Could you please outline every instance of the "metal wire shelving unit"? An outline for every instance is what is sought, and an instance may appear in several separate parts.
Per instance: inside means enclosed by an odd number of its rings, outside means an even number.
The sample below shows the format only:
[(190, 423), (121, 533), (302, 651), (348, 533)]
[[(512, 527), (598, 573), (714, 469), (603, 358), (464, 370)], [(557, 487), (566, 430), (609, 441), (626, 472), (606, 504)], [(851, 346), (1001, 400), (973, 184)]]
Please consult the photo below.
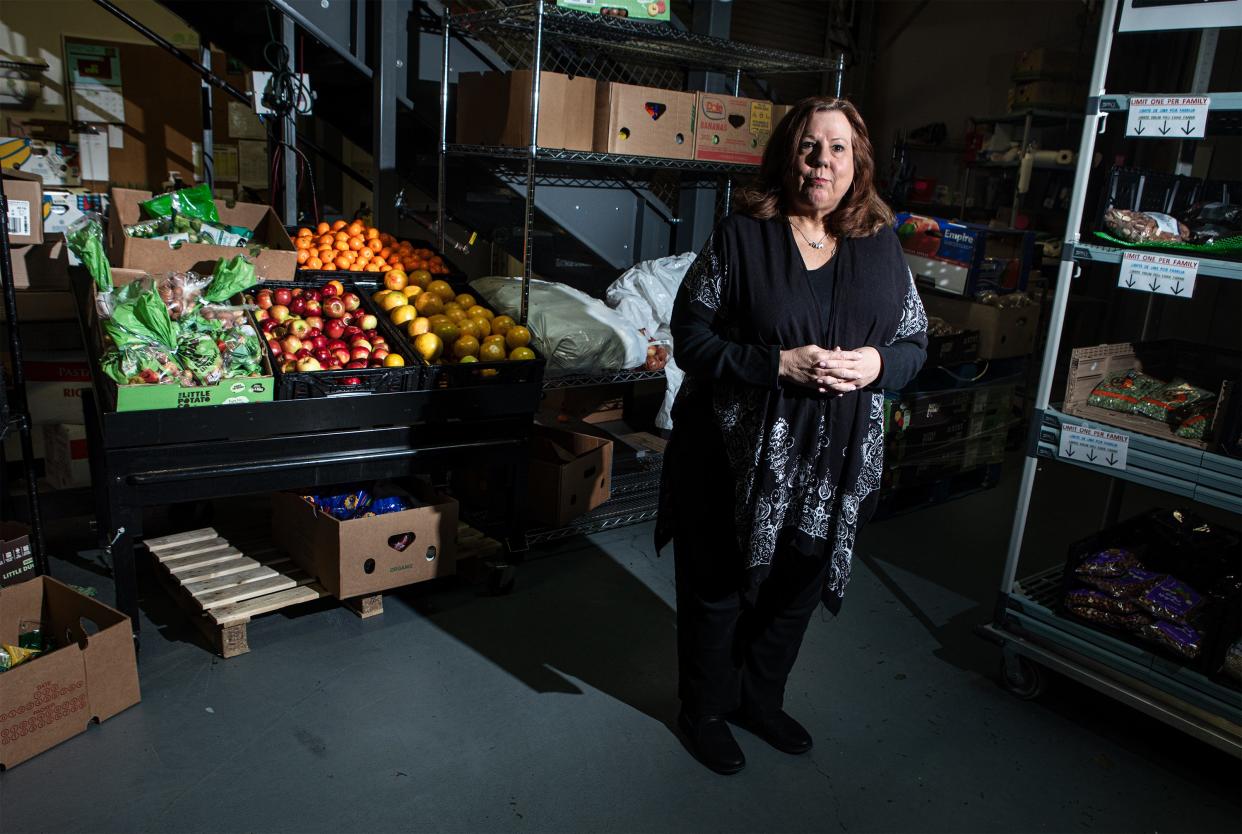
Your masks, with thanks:
[[(1047, 342), (1035, 402), (1035, 412), (995, 617), (980, 633), (1003, 647), (1002, 681), (1017, 695), (1034, 698), (1042, 689), (1043, 669), (1055, 670), (1231, 754), (1242, 757), (1242, 693), (1168, 657), (1060, 614), (1063, 566), (1017, 579), (1037, 472), (1043, 462), (1086, 468), (1112, 478), (1108, 517), (1115, 514), (1122, 484), (1135, 483), (1210, 506), (1242, 513), (1242, 461), (1069, 415), (1050, 401), (1066, 313), (1080, 262), (1119, 264), (1124, 251), (1078, 241), (1095, 141), (1108, 113), (1124, 110), (1129, 97), (1105, 94), (1103, 87), (1114, 37), (1118, 0), (1105, 0), (1091, 79), (1092, 98), (1088, 100)], [(1123, 467), (1061, 452), (1060, 437), (1070, 427), (1105, 429), (1128, 439), (1128, 460)], [(1242, 278), (1242, 264), (1178, 253), (1199, 262), (1199, 274), (1227, 280)], [(1211, 97), (1211, 108), (1234, 117), (1242, 106), (1242, 94), (1194, 92)], [(1201, 51), (1198, 76), (1205, 88), (1211, 58)], [(1229, 118), (1215, 123), (1229, 125)]]

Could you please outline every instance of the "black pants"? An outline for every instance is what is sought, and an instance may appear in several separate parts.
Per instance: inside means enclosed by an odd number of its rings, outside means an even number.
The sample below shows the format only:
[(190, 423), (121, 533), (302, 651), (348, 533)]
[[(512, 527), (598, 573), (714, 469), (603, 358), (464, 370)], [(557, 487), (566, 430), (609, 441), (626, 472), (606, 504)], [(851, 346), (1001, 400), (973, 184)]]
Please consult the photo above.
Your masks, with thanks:
[(725, 714), (744, 706), (749, 710), (768, 711), (782, 708), (787, 678), (795, 662), (805, 631), (820, 599), (830, 557), (812, 558), (794, 551), (778, 549), (773, 566), (751, 604), (744, 598), (741, 562), (731, 524), (724, 522), (686, 529), (695, 525), (680, 525), (674, 534), (679, 661), (679, 696), (686, 711), (696, 716)]

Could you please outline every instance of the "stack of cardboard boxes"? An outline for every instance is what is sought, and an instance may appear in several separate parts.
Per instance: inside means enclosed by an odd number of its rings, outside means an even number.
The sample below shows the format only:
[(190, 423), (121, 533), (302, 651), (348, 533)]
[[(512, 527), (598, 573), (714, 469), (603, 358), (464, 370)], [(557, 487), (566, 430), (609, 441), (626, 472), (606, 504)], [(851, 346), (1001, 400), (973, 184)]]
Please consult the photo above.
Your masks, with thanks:
[[(758, 165), (774, 126), (790, 108), (767, 101), (710, 93), (689, 93), (574, 77), (546, 71), (540, 74), (540, 102), (538, 118), (538, 143), (541, 147), (595, 152)], [(531, 71), (523, 70), (506, 73), (462, 73), (458, 85), (457, 140), (458, 144), (523, 147), (529, 144)]]
[(1091, 59), (1090, 55), (1041, 48), (1020, 52), (1016, 60), (1013, 75), (1014, 85), (1009, 89), (1008, 101), (1010, 111), (1021, 111), (1029, 109), (1080, 110), (1086, 94), (1086, 79)]

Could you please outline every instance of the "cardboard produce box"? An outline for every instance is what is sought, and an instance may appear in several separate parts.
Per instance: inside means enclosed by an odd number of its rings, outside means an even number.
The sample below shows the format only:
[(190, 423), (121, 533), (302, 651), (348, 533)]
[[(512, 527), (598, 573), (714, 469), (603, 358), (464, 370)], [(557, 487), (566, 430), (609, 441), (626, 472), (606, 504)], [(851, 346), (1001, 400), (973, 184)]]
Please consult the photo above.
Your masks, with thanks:
[(670, 21), (672, 0), (556, 0), (556, 6), (582, 12), (625, 17), (638, 20)]
[(18, 171), (39, 176), (44, 186), (78, 186), (82, 184), (78, 144), (20, 137), (0, 137), (0, 160), (5, 171)]
[(53, 424), (43, 426), (45, 457), (45, 477), (48, 485), (57, 491), (89, 486), (91, 482), (88, 449), (84, 424)]
[[(428, 485), (418, 482), (412, 497), (417, 505), (411, 510), (344, 521), (319, 512), (298, 495), (290, 493), (273, 494), (273, 540), (303, 568), (339, 599), (349, 599), (454, 574), (459, 504), (452, 498), (438, 494)], [(404, 543), (408, 533), (413, 536), (412, 542)]]
[(700, 160), (759, 165), (773, 126), (773, 107), (771, 102), (712, 93), (698, 92), (696, 96), (695, 123), (695, 147), (694, 158)]
[(42, 181), (39, 175), (5, 168), (0, 182), (7, 204), (7, 226), (10, 245), (15, 246), (43, 243), (42, 204), (43, 200)]
[[(529, 69), (509, 72), (465, 73), (459, 74), (456, 132), (458, 144), (527, 147), (530, 134), (530, 90), (532, 78)], [(538, 119), (538, 143), (540, 147), (592, 151), (596, 84), (594, 80), (544, 71), (540, 77), (540, 101)]]
[(0, 643), (18, 645), (23, 623), (40, 623), (43, 637), (52, 641), (52, 648), (0, 675), (0, 704), (7, 708), (0, 713), (0, 767), (10, 768), (84, 731), (92, 720), (102, 722), (141, 701), (131, 624), (128, 616), (45, 575), (0, 590)]
[(14, 289), (69, 290), (69, 279), (70, 253), (62, 235), (48, 233), (42, 243), (11, 247)]
[(922, 294), (924, 306), (928, 315), (938, 317), (961, 329), (978, 331), (978, 355), (985, 359), (999, 359), (1028, 355), (1034, 350), (1040, 317), (1040, 307), (1037, 303), (1023, 307), (1002, 308), (928, 292)]
[[(43, 192), (42, 203), (42, 213), (45, 233), (65, 233), (71, 225), (83, 218), (87, 212), (92, 212), (106, 218), (110, 202), (107, 194), (83, 189), (50, 189)], [(73, 265), (77, 265), (77, 258), (71, 254), (70, 260)]]
[(684, 159), (692, 159), (694, 150), (693, 131), (696, 98), (694, 94), (602, 81), (597, 84), (594, 130), (594, 150), (599, 152)]
[(600, 437), (556, 428), (536, 426), (531, 441), (531, 457), (528, 484), (528, 516), (534, 521), (553, 527), (563, 527), (575, 518), (601, 505), (610, 498), (613, 450), (611, 441)]
[(219, 259), (245, 254), (254, 261), (257, 276), (267, 280), (289, 280), (293, 278), (297, 264), (295, 247), (275, 211), (268, 205), (238, 202), (231, 209), (221, 200), (214, 201), (222, 224), (254, 229), (254, 240), (269, 247), (265, 249), (184, 243), (174, 248), (164, 241), (129, 237), (123, 228), (143, 220), (140, 203), (153, 197), (152, 192), (114, 187), (110, 193), (107, 246), (109, 259), (114, 267), (144, 270), (154, 273), (194, 271), (210, 275)]
[(0, 577), (0, 588), (14, 585), (34, 577), (36, 569), (29, 537), (30, 529), (26, 525), (14, 522), (0, 522)]
[(48, 353), (28, 354), (24, 357), (23, 366), (26, 375), (27, 401), (32, 424), (39, 425), (62, 423), (81, 423), (83, 419), (81, 392), (91, 386), (90, 368), (85, 355), (78, 351), (57, 351)]

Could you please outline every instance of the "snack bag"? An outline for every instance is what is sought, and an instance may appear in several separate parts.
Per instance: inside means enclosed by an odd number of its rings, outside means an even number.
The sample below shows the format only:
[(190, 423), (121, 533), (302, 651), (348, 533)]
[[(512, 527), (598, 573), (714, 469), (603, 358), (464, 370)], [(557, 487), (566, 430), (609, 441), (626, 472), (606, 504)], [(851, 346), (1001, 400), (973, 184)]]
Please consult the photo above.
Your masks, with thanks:
[(1128, 413), (1138, 413), (1137, 408), (1142, 398), (1165, 386), (1165, 382), (1130, 369), (1125, 373), (1107, 379), (1095, 387), (1088, 398), (1088, 404), (1110, 410)]
[(206, 183), (159, 195), (141, 203), (140, 207), (148, 217), (157, 218), (181, 215), (218, 224), (220, 219), (212, 197), (210, 188)]

